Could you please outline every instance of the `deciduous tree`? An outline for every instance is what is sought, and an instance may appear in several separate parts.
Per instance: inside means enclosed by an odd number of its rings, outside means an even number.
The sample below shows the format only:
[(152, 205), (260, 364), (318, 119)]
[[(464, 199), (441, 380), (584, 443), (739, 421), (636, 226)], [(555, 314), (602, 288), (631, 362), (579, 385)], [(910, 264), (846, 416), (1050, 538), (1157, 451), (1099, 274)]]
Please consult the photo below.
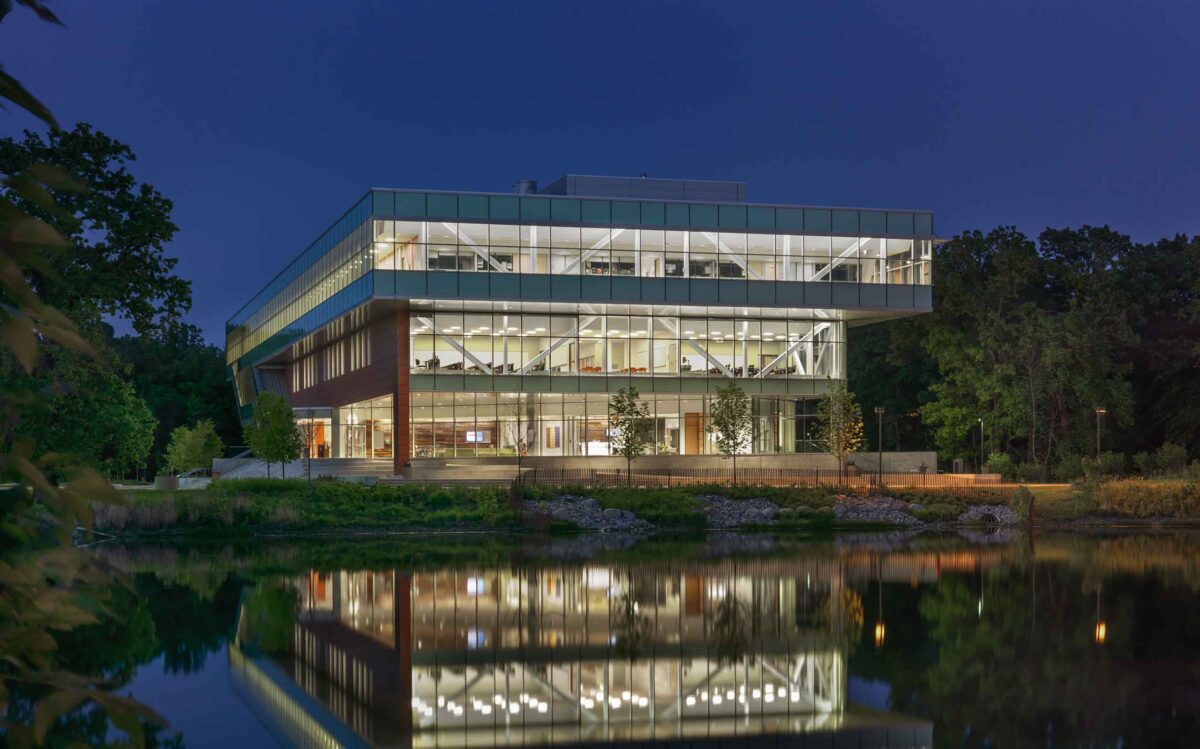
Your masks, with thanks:
[(752, 416), (750, 399), (735, 380), (731, 379), (717, 390), (711, 406), (711, 428), (715, 434), (718, 450), (724, 456), (733, 458), (733, 481), (737, 482), (736, 463), (738, 453), (745, 451), (752, 436)]
[(295, 422), (291, 407), (283, 397), (273, 392), (264, 392), (259, 395), (254, 407), (252, 421), (245, 429), (246, 442), (258, 458), (266, 461), (269, 476), (271, 462), (282, 462), (283, 477), (286, 478), (286, 463), (299, 457), (304, 446), (304, 437)]
[(627, 389), (622, 388), (611, 397), (609, 405), (610, 424), (613, 434), (609, 437), (613, 452), (624, 457), (627, 462), (627, 479), (631, 481), (632, 460), (645, 452), (650, 443), (644, 434), (644, 430), (649, 418), (649, 405), (641, 400), (639, 391), (632, 386)]
[(166, 451), (166, 462), (172, 471), (179, 473), (198, 468), (211, 467), (213, 459), (221, 456), (224, 446), (211, 420), (203, 420), (191, 428), (184, 426), (177, 427), (172, 431), (171, 440)]
[(817, 438), (837, 460), (840, 472), (844, 471), (846, 458), (861, 447), (863, 439), (863, 421), (861, 409), (853, 393), (849, 392), (844, 382), (837, 380), (821, 398), (818, 404), (817, 421)]

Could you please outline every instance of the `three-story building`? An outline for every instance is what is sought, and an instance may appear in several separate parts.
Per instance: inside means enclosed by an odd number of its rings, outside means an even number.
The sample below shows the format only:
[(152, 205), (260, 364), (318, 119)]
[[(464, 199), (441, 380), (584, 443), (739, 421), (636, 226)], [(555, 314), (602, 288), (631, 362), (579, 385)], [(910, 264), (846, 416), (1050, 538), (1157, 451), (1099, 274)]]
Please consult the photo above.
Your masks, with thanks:
[(848, 327), (930, 311), (933, 222), (929, 211), (847, 209), (747, 203), (744, 183), (636, 178), (565, 176), (540, 191), (532, 182), (518, 182), (513, 194), (372, 189), (227, 323), (227, 359), (244, 419), (258, 394), (269, 389), (287, 397), (307, 431), (311, 458), (372, 458), (397, 471), (409, 460), (531, 457), (543, 462), (610, 455), (609, 396), (620, 388), (635, 387), (651, 409), (647, 428), (656, 460), (695, 463), (716, 452), (708, 418), (713, 392), (732, 377), (751, 396), (754, 428), (749, 452), (777, 464), (800, 465), (821, 451), (811, 438), (817, 398), (846, 374)]

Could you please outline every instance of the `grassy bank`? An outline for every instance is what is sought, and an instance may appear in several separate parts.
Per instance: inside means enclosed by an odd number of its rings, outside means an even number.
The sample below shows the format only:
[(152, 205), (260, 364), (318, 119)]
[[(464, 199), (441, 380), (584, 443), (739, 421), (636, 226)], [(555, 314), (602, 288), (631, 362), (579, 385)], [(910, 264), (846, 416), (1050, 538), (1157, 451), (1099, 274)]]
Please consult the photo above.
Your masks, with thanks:
[[(204, 490), (128, 491), (126, 506), (96, 505), (94, 521), (97, 531), (122, 535), (195, 534), (227, 535), (236, 533), (428, 530), (432, 531), (517, 530), (525, 527), (519, 514), (508, 508), (509, 495), (506, 487), (374, 486), (346, 482), (261, 479), (217, 481)], [(708, 524), (697, 495), (711, 493), (736, 499), (765, 498), (785, 509), (775, 527), (817, 530), (841, 527), (832, 510), (842, 490), (826, 487), (693, 486), (673, 489), (625, 487), (586, 489), (582, 487), (529, 487), (522, 490), (522, 499), (547, 499), (559, 492), (594, 497), (603, 507), (628, 510), (660, 529), (704, 530)], [(1065, 522), (1110, 519), (1200, 519), (1200, 483), (1184, 481), (1121, 480), (1081, 485), (1030, 485), (1037, 522)], [(1012, 505), (1015, 487), (968, 491), (890, 489), (886, 494), (914, 505), (912, 515), (925, 522), (952, 522), (973, 504)], [(569, 530), (573, 525), (557, 522), (532, 526), (544, 530)]]
[(1092, 484), (1081, 485), (1080, 491), (1089, 503), (1101, 514), (1132, 518), (1200, 519), (1200, 481), (1176, 479), (1122, 479)]
[(219, 531), (223, 533), (275, 529), (314, 531), (349, 529), (422, 529), (451, 530), (511, 528), (519, 527), (519, 516), (507, 508), (508, 492), (501, 488), (448, 488), (416, 485), (371, 487), (349, 482), (266, 479), (215, 481), (206, 489), (167, 491), (129, 491), (125, 506), (97, 505), (93, 508), (95, 529), (106, 532)]

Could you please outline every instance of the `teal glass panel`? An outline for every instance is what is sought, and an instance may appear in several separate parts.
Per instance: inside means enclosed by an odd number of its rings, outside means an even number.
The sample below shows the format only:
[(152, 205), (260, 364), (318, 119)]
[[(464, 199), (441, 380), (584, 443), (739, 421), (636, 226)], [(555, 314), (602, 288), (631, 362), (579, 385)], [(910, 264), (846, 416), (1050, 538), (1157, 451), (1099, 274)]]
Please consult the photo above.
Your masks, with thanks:
[(382, 216), (389, 216), (393, 214), (395, 209), (394, 193), (387, 191), (381, 191), (377, 190), (372, 192), (372, 214)]
[(430, 216), (446, 218), (458, 218), (458, 198), (457, 194), (431, 193), (427, 196), (428, 212)]
[(477, 195), (459, 195), (459, 217), (463, 219), (470, 219), (487, 220), (489, 217), (488, 200), (487, 196)]
[(516, 197), (504, 196), (493, 196), (489, 198), (489, 217), (494, 220), (516, 221), (520, 219), (519, 201)]
[(579, 222), (581, 218), (581, 208), (579, 200), (567, 199), (556, 199), (551, 201), (551, 220), (558, 222)]
[(804, 229), (804, 220), (803, 209), (795, 208), (778, 208), (776, 211), (776, 228), (778, 231), (791, 232), (802, 232)]
[(641, 224), (649, 226), (661, 226), (665, 224), (665, 204), (659, 203), (641, 203)]
[(718, 226), (718, 215), (717, 206), (713, 205), (690, 204), (690, 217), (689, 226), (696, 227), (704, 227), (713, 228)]
[(886, 233), (887, 229), (886, 222), (886, 213), (878, 211), (860, 211), (860, 230), (863, 235), (870, 236), (875, 236)]
[(859, 231), (859, 212), (852, 210), (834, 210), (832, 213), (832, 232), (836, 234), (857, 234)]
[(746, 228), (747, 222), (746, 206), (722, 205), (719, 208), (718, 223), (720, 228), (733, 228), (742, 229)]
[(535, 221), (550, 221), (550, 200), (546, 198), (520, 198), (520, 215), (522, 220)]
[(406, 218), (424, 218), (426, 215), (426, 197), (424, 193), (397, 192), (394, 196), (395, 207), (394, 207), (395, 215)]
[(805, 222), (804, 227), (806, 232), (823, 233), (827, 233), (831, 231), (831, 211), (826, 209), (804, 209)]
[(776, 228), (775, 209), (770, 207), (758, 206), (752, 206), (747, 208), (747, 228), (755, 230), (773, 230)]
[(638, 225), (641, 221), (640, 205), (636, 202), (624, 201), (612, 201), (612, 223), (615, 225)]
[(933, 218), (932, 214), (924, 213), (919, 213), (914, 215), (914, 222), (915, 234), (923, 236), (933, 236)]
[(887, 234), (911, 235), (914, 233), (914, 217), (912, 213), (904, 212), (887, 212)]
[(677, 227), (687, 227), (689, 224), (689, 215), (688, 206), (683, 204), (666, 204), (665, 208), (666, 220), (666, 225)]
[(601, 224), (607, 224), (611, 222), (611, 214), (609, 201), (592, 200), (583, 200), (581, 207), (582, 223)]

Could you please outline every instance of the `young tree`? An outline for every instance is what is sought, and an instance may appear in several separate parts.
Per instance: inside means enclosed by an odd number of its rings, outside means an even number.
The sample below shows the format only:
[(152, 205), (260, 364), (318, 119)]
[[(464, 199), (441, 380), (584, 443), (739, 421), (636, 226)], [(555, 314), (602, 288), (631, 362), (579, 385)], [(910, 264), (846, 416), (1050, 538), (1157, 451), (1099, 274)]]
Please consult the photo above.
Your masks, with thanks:
[(863, 441), (863, 421), (861, 409), (853, 394), (848, 391), (844, 382), (838, 381), (822, 396), (818, 405), (817, 422), (817, 437), (837, 460), (840, 472), (844, 471), (845, 458), (858, 449)]
[(718, 389), (711, 407), (711, 431), (715, 432), (718, 450), (724, 456), (733, 458), (733, 484), (737, 483), (736, 464), (737, 454), (745, 449), (751, 437), (752, 425), (751, 403), (749, 398), (739, 384), (731, 379), (728, 383)]
[(613, 451), (627, 460), (627, 479), (631, 483), (631, 474), (632, 460), (644, 453), (649, 444), (644, 434), (644, 427), (649, 417), (649, 405), (641, 400), (638, 390), (633, 386), (627, 390), (623, 388), (613, 395), (609, 404), (610, 424), (615, 433), (610, 438)]
[(286, 478), (286, 463), (299, 457), (304, 446), (304, 438), (296, 425), (291, 407), (283, 397), (273, 392), (264, 392), (259, 395), (253, 411), (252, 421), (245, 431), (247, 443), (255, 455), (266, 462), (269, 476), (271, 463), (278, 461), (282, 463), (283, 478)]
[(213, 459), (219, 457), (224, 448), (211, 420), (203, 420), (193, 428), (181, 426), (172, 431), (170, 443), (166, 451), (166, 463), (173, 472), (180, 473), (197, 468), (210, 467)]

